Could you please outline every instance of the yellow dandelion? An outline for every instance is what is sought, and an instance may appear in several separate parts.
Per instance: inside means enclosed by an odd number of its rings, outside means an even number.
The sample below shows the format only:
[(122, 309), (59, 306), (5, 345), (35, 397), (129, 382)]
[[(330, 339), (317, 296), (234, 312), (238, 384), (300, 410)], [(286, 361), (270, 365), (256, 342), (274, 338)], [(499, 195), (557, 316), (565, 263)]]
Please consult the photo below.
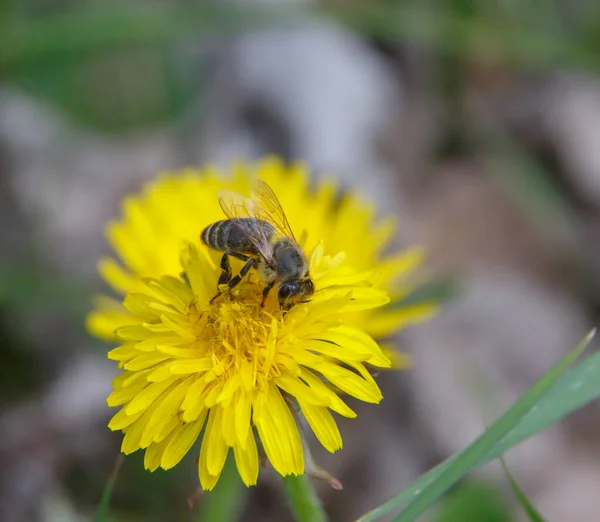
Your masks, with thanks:
[[(172, 468), (188, 453), (203, 431), (198, 468), (201, 486), (208, 491), (216, 484), (231, 448), (240, 475), (246, 486), (257, 483), (259, 454), (264, 454), (280, 475), (302, 475), (306, 469), (300, 418), (304, 419), (322, 445), (332, 453), (342, 447), (342, 439), (332, 412), (351, 418), (356, 414), (339, 395), (344, 394), (369, 403), (378, 403), (383, 397), (367, 366), (390, 368), (391, 362), (374, 339), (389, 335), (404, 324), (428, 315), (432, 307), (394, 308), (383, 306), (412, 290), (406, 275), (420, 260), (419, 250), (383, 255), (394, 229), (390, 221), (374, 222), (374, 210), (352, 193), (337, 201), (335, 183), (323, 183), (310, 192), (306, 172), (300, 165), (287, 167), (272, 157), (252, 167), (238, 164), (227, 179), (214, 169), (187, 170), (177, 175), (166, 174), (148, 186), (142, 196), (131, 196), (123, 202), (124, 219), (109, 224), (107, 236), (123, 263), (107, 258), (100, 262), (100, 272), (114, 290), (124, 296), (123, 303), (103, 296), (87, 319), (90, 331), (101, 337), (119, 341), (119, 346), (108, 353), (123, 371), (114, 380), (108, 406), (123, 406), (109, 423), (109, 428), (124, 432), (122, 451), (127, 454), (144, 448), (146, 469)], [(229, 295), (215, 300), (222, 253), (207, 248), (198, 237), (207, 225), (225, 218), (218, 204), (218, 190), (229, 189), (247, 195), (253, 175), (265, 180), (275, 191), (308, 259), (309, 272), (316, 291), (310, 300), (283, 312), (274, 293), (261, 307), (263, 283), (253, 269)], [(239, 271), (243, 263), (233, 259), (233, 272)]]

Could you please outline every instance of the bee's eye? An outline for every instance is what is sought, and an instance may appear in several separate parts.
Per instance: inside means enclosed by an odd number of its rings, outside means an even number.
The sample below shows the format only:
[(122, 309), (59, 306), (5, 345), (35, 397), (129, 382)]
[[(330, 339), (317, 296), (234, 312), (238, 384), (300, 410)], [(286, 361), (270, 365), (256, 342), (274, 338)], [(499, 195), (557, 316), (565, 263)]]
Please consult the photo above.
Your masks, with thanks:
[(292, 296), (296, 291), (296, 285), (290, 283), (286, 283), (281, 285), (278, 291), (278, 295), (279, 299), (281, 302), (286, 300)]
[(305, 293), (310, 294), (312, 294), (314, 291), (314, 285), (311, 279), (308, 279), (304, 281), (304, 289)]

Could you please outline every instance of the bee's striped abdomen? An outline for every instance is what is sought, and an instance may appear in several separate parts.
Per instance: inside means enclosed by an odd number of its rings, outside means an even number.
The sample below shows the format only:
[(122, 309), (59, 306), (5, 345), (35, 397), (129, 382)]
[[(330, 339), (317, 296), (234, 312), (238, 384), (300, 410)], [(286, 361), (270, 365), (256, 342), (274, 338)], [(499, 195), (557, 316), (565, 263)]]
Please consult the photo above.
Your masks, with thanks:
[(201, 238), (204, 243), (211, 248), (224, 251), (229, 249), (229, 236), (233, 223), (228, 220), (222, 220), (214, 223), (205, 228), (201, 235)]
[[(261, 231), (264, 237), (269, 238), (274, 234), (274, 229), (272, 225), (265, 221), (248, 218), (238, 219), (236, 223), (230, 220), (222, 220), (209, 225), (201, 234), (201, 238), (204, 243), (211, 248), (221, 251), (228, 251), (235, 252), (246, 255), (257, 255), (258, 251), (252, 239), (257, 230)], [(263, 242), (267, 243), (267, 238)]]

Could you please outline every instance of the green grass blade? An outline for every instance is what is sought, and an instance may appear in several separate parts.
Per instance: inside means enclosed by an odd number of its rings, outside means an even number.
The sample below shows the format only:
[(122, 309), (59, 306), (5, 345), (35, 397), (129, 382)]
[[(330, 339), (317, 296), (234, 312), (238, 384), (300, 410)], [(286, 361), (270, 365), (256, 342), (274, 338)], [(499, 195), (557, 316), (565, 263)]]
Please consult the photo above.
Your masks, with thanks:
[(477, 481), (466, 481), (456, 486), (442, 498), (430, 522), (512, 522), (511, 509), (500, 490), (494, 486), (478, 479)]
[(112, 471), (108, 479), (103, 492), (95, 518), (95, 522), (104, 522), (108, 514), (110, 500), (114, 486), (117, 480), (124, 461), (124, 454), (119, 454), (116, 460)]
[(591, 401), (600, 397), (600, 351), (587, 357), (583, 361), (560, 377), (548, 394), (533, 408), (509, 434), (494, 447), (486, 457), (486, 462), (494, 459), (501, 455), (513, 446), (527, 439), (587, 404)]
[[(567, 375), (585, 381), (586, 385), (579, 386), (585, 391), (562, 403), (562, 411), (548, 411), (546, 404), (542, 399), (556, 383), (565, 386), (565, 381), (559, 379), (560, 375), (576, 360), (589, 344), (595, 333), (595, 328), (566, 356), (556, 364), (535, 384), (501, 417), (482, 435), (464, 450), (454, 455), (422, 476), (409, 487), (382, 505), (361, 517), (357, 522), (368, 522), (373, 521), (386, 514), (408, 506), (393, 521), (398, 522), (412, 521), (430, 506), (439, 496), (471, 470), (499, 456), (511, 447), (540, 431), (593, 398), (600, 396), (600, 386), (596, 387), (596, 396), (590, 389), (589, 379), (600, 382), (600, 363), (593, 355)], [(589, 360), (593, 360), (595, 372), (580, 368)], [(523, 418), (523, 425), (516, 427)], [(540, 417), (540, 410), (544, 415)]]
[(526, 513), (531, 522), (545, 522), (545, 520), (535, 507), (533, 505), (510, 472), (503, 458), (500, 459), (503, 469), (508, 479), (518, 501)]

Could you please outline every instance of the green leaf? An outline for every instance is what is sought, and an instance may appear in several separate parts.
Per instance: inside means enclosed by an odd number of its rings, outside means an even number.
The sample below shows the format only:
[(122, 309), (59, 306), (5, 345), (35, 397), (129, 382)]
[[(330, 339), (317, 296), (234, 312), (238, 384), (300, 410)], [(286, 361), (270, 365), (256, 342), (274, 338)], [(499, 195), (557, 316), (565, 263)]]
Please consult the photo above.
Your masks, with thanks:
[[(535, 384), (517, 400), (515, 404), (487, 430), (467, 448), (451, 457), (419, 478), (409, 487), (382, 505), (361, 517), (357, 522), (369, 522), (405, 506), (407, 507), (393, 520), (397, 522), (412, 521), (432, 505), (438, 497), (470, 471), (501, 455), (511, 447), (535, 434), (600, 395), (600, 358), (596, 355), (589, 357), (577, 367), (569, 372), (561, 380), (559, 377), (587, 347), (595, 333), (595, 328), (566, 356), (556, 364)], [(548, 398), (553, 399), (553, 403), (548, 403)]]
[(545, 522), (545, 520), (533, 505), (510, 472), (503, 458), (500, 459), (502, 466), (508, 478), (514, 493), (521, 506), (522, 506), (528, 517), (531, 522)]

